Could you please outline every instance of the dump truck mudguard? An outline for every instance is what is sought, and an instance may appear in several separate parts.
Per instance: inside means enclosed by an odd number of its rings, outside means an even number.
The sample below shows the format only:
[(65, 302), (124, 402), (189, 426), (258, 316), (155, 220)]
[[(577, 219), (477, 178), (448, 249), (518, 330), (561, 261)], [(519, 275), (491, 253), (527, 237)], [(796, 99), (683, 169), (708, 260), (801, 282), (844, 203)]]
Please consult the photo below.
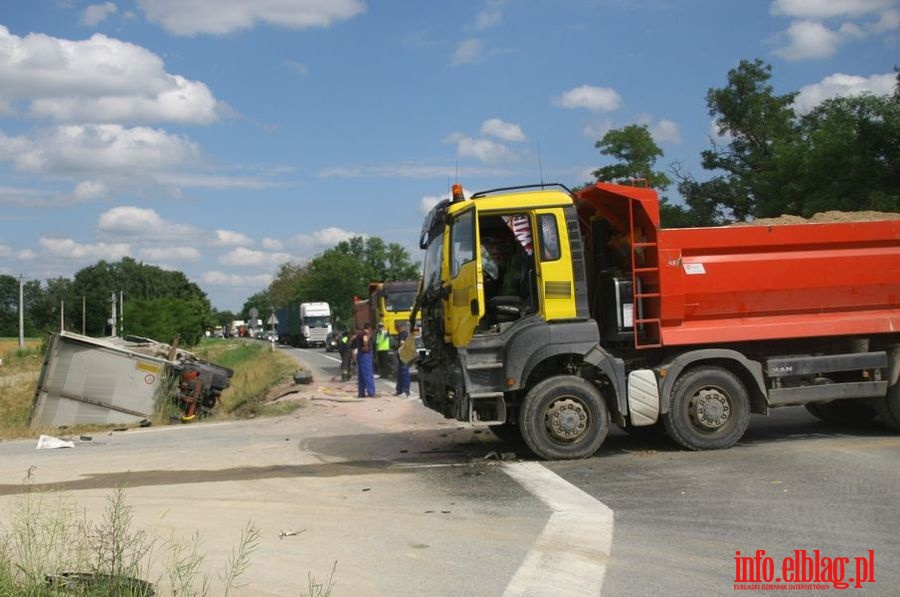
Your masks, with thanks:
[(767, 393), (763, 376), (763, 368), (761, 363), (748, 358), (740, 352), (728, 349), (700, 349), (679, 354), (671, 360), (658, 366), (657, 370), (666, 370), (665, 376), (661, 378), (660, 389), (660, 414), (668, 413), (669, 396), (675, 382), (683, 370), (698, 362), (721, 361), (729, 361), (736, 364), (747, 375), (738, 375), (746, 381), (747, 376), (752, 377), (754, 384), (745, 383), (751, 398), (752, 412), (766, 414), (766, 398)]
[(505, 379), (515, 382), (506, 387), (507, 391), (522, 389), (537, 366), (548, 359), (560, 355), (576, 355), (581, 357), (599, 344), (599, 333), (596, 323), (591, 320), (559, 323), (550, 325), (543, 321), (535, 325), (524, 326), (510, 337), (506, 345), (505, 358)]

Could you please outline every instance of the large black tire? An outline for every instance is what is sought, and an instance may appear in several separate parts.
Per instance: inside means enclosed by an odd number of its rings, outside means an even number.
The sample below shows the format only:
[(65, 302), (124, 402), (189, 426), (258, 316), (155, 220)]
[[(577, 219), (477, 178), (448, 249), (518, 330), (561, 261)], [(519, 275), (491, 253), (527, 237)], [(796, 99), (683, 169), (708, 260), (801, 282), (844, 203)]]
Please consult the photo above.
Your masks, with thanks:
[(889, 388), (886, 397), (882, 399), (875, 398), (871, 399), (870, 403), (881, 420), (885, 424), (893, 430), (900, 431), (900, 381)]
[(805, 405), (806, 410), (816, 417), (827, 422), (844, 425), (859, 425), (871, 422), (876, 416), (876, 410), (864, 400), (856, 399), (843, 399), (825, 403), (810, 403)]
[(712, 366), (704, 366), (691, 369), (681, 375), (675, 383), (671, 393), (667, 412), (663, 418), (667, 433), (678, 444), (690, 450), (728, 449), (743, 437), (750, 420), (750, 404), (747, 391), (740, 379), (726, 369)]
[(537, 456), (549, 460), (577, 459), (589, 457), (597, 451), (609, 433), (609, 412), (601, 394), (594, 386), (580, 377), (567, 375), (552, 377), (539, 383), (529, 391), (524, 400), (519, 415), (519, 429), (526, 444)]

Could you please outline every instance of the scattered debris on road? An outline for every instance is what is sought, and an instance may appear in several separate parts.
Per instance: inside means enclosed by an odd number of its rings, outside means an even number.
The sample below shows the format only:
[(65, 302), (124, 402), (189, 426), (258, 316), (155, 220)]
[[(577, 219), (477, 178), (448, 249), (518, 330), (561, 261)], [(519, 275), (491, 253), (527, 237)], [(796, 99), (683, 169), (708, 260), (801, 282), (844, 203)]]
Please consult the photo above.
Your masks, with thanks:
[(37, 444), (36, 449), (41, 450), (65, 448), (74, 448), (75, 446), (74, 442), (47, 435), (40, 435)]

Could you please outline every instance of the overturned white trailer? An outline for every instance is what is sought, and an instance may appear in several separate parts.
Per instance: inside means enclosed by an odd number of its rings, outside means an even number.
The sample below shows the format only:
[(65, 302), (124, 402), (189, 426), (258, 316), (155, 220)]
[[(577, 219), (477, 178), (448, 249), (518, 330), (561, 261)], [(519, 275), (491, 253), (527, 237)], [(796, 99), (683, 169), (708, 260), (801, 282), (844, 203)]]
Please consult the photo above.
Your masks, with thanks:
[(190, 353), (144, 338), (133, 337), (98, 339), (68, 332), (52, 333), (32, 405), (30, 423), (32, 427), (55, 427), (85, 424), (132, 424), (151, 420), (161, 401), (175, 397), (186, 417), (213, 408), (221, 392), (226, 388), (233, 373), (230, 369), (200, 360)]

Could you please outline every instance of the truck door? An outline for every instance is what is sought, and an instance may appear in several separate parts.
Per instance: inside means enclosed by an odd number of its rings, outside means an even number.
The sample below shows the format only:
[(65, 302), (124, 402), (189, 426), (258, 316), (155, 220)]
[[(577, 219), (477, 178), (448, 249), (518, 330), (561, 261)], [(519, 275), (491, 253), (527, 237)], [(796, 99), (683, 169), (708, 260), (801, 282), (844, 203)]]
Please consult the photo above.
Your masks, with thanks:
[(539, 292), (541, 300), (541, 310), (547, 321), (572, 319), (576, 316), (575, 287), (571, 254), (567, 249), (569, 245), (563, 209), (543, 209), (535, 211), (538, 246), (536, 250), (539, 256)]
[(476, 210), (473, 206), (457, 215), (451, 222), (449, 257), (449, 286), (445, 288), (446, 304), (449, 313), (451, 342), (456, 347), (466, 346), (471, 339), (480, 320), (484, 314), (484, 293), (481, 278), (481, 261), (478, 239)]

